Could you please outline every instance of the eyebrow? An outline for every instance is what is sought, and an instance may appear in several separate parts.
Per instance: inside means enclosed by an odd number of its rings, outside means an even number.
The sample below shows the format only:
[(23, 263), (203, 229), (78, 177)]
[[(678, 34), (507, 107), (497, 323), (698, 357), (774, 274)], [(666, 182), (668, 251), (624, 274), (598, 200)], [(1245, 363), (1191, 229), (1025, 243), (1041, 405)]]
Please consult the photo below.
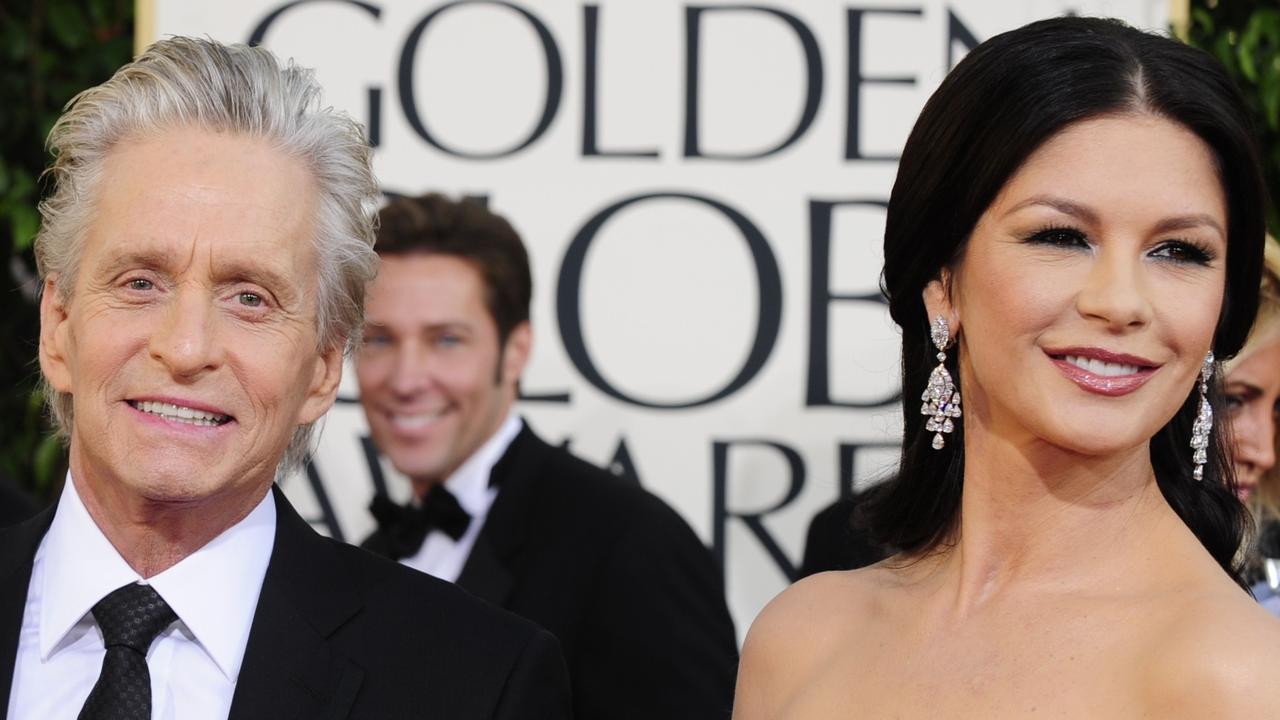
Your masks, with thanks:
[(169, 264), (173, 254), (151, 249), (130, 251), (114, 256), (102, 265), (98, 271), (98, 276), (113, 277), (127, 269), (141, 266), (149, 269), (160, 270)]
[(1229, 377), (1224, 385), (1224, 391), (1238, 390), (1243, 395), (1249, 398), (1253, 398), (1262, 395), (1262, 389), (1250, 382), (1243, 380), (1231, 380)]
[(256, 265), (248, 265), (234, 259), (216, 264), (215, 279), (221, 282), (249, 282), (260, 286), (270, 291), (281, 304), (289, 305), (297, 301), (301, 293), (301, 289), (297, 287), (282, 274), (273, 268)]
[[(470, 324), (460, 321), (445, 321), (441, 322), (429, 323), (419, 327), (418, 330), (430, 333), (449, 332), (459, 332), (463, 334), (469, 334), (473, 331)], [(373, 319), (367, 319), (364, 324), (364, 330), (394, 331), (393, 326)]]
[[(1059, 197), (1048, 195), (1035, 195), (1019, 203), (1006, 212), (1007, 216), (1025, 208), (1038, 205), (1049, 207), (1064, 214), (1076, 217), (1090, 224), (1099, 224), (1099, 215), (1089, 207)], [(1226, 231), (1215, 218), (1205, 213), (1189, 213), (1164, 218), (1154, 228), (1154, 232), (1161, 233), (1207, 227), (1217, 232), (1222, 238), (1226, 238)]]

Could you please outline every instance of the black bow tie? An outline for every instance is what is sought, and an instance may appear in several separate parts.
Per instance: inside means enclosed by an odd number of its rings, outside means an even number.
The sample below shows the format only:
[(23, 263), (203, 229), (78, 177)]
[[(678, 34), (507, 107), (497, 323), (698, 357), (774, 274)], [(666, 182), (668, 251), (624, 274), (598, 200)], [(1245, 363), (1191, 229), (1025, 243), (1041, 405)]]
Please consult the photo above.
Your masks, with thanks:
[(379, 494), (374, 497), (370, 509), (387, 544), (386, 549), (392, 560), (396, 560), (416, 554), (430, 531), (439, 530), (456, 541), (462, 537), (470, 523), (471, 517), (460, 505), (455, 496), (441, 484), (436, 484), (428, 491), (420, 506), (402, 506), (393, 502), (385, 495)]

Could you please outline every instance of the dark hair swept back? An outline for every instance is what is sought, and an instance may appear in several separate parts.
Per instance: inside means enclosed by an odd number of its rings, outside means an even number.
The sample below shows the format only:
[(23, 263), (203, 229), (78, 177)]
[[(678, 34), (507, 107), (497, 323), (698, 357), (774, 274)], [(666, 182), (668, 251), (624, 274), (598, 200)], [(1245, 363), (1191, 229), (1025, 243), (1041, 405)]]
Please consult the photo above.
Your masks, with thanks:
[(395, 197), (379, 213), (379, 227), (374, 249), (381, 256), (399, 256), (413, 254), (443, 255), (459, 258), (471, 264), (479, 273), (484, 283), (486, 305), (496, 325), (500, 347), (519, 324), (529, 320), (532, 289), (531, 271), (527, 252), (518, 234), (506, 219), (494, 213), (480, 200), (468, 197), (455, 200), (438, 193), (431, 193), (418, 197)]
[[(1011, 176), (1046, 141), (1072, 123), (1103, 115), (1136, 112), (1167, 118), (1196, 134), (1211, 150), (1228, 204), (1228, 244), (1225, 294), (1212, 348), (1220, 360), (1234, 355), (1245, 340), (1256, 311), (1264, 232), (1264, 187), (1254, 137), (1245, 104), (1229, 77), (1207, 53), (1110, 19), (1065, 17), (1036, 22), (994, 37), (978, 46), (951, 72), (926, 104), (905, 146), (887, 212), (882, 287), (903, 337), (903, 454), (897, 477), (877, 489), (860, 518), (879, 542), (910, 555), (924, 554), (950, 539), (957, 523), (964, 475), (963, 422), (942, 451), (932, 450), (917, 399), (935, 362), (922, 295), (924, 287), (958, 259), (974, 226)], [(1235, 557), (1250, 520), (1234, 493), (1229, 448), (1217, 430), (1203, 482), (1193, 480), (1189, 438), (1197, 407), (1194, 388), (1181, 409), (1151, 440), (1151, 458), (1162, 495), (1224, 569), (1241, 583)], [(956, 352), (947, 360), (952, 377), (959, 378)], [(1216, 411), (1221, 409), (1221, 391), (1215, 387), (1210, 394)]]

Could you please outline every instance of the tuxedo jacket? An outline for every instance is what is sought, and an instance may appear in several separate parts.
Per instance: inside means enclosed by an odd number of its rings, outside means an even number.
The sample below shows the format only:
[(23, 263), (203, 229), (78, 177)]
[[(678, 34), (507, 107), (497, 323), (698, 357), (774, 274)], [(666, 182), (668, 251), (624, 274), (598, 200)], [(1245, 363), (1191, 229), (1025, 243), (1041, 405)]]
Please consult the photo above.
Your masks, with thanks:
[(12, 484), (6, 475), (0, 472), (0, 527), (16, 524), (33, 516), (40, 510), (39, 505), (24, 492)]
[[(526, 425), (493, 469), (492, 482), (500, 489), (456, 584), (476, 595), (537, 623), (559, 638), (569, 669), (577, 720), (712, 720), (730, 716), (737, 662), (736, 636), (725, 601), (720, 573), (706, 547), (677, 513), (652, 494), (539, 439)], [(376, 531), (364, 544), (376, 552), (386, 552), (386, 541)]]
[[(569, 719), (568, 680), (555, 639), (524, 620), (484, 604), (446, 583), (319, 535), (295, 512), (278, 489), (274, 489), (277, 514), (275, 542), (253, 621), (229, 715), (231, 719), (437, 718), (441, 720), (480, 719)], [(57, 508), (51, 508), (25, 523), (0, 531), (0, 716), (7, 711), (19, 634), (34, 554)]]

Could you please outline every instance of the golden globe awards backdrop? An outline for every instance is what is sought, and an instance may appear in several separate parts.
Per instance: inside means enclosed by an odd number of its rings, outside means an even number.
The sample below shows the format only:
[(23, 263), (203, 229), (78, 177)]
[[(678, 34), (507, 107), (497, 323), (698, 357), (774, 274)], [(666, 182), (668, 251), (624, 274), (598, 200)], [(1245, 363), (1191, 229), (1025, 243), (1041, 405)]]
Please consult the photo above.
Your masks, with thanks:
[[(898, 336), (878, 295), (883, 215), (901, 149), (916, 115), (945, 72), (979, 41), (1032, 20), (1066, 12), (1120, 17), (1141, 28), (1164, 29), (1170, 20), (1168, 0), (810, 0), (761, 4), (656, 0), (411, 2), (403, 0), (226, 0), (216, 3), (156, 0), (139, 4), (139, 42), (178, 33), (260, 44), (317, 70), (330, 102), (366, 124), (384, 191), (410, 195), (432, 190), (483, 197), (524, 235), (534, 265), (534, 355), (523, 381), (520, 411), (541, 435), (640, 483), (679, 509), (720, 560), (740, 636), (763, 605), (795, 576), (810, 516), (837, 496), (874, 482), (892, 469), (901, 430), (900, 393), (898, 378)], [(291, 500), (324, 532), (358, 543), (373, 527), (366, 506), (377, 485), (406, 500), (408, 483), (375, 456), (349, 372), (309, 470), (282, 483)]]

